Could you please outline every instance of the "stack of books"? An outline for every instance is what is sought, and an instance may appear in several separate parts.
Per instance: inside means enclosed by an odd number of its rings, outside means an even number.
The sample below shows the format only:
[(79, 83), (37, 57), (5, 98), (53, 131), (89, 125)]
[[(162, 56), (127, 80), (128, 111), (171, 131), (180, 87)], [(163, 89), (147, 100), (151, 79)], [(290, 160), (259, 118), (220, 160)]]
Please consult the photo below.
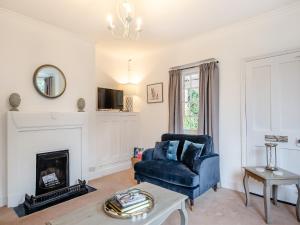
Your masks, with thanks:
[(132, 189), (128, 191), (123, 193), (119, 193), (109, 200), (108, 205), (116, 212), (121, 215), (129, 214), (133, 214), (137, 212), (139, 212), (145, 209), (150, 206), (150, 201), (144, 194), (143, 195), (139, 189)]

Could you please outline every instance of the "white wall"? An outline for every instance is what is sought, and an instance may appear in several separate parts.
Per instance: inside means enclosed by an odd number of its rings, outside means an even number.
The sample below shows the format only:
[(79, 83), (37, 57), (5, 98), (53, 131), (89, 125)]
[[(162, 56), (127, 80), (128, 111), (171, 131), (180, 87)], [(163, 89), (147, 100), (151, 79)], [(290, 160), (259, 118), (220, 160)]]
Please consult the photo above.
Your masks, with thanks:
[(105, 54), (102, 50), (102, 45), (97, 44), (95, 52), (96, 62), (96, 77), (97, 85), (98, 87), (109, 88), (118, 88), (119, 85), (116, 76), (125, 72), (127, 71), (125, 70), (124, 69), (124, 62), (123, 65), (120, 65), (121, 61), (118, 61), (114, 58), (106, 53)]
[[(186, 40), (174, 45), (167, 46), (166, 48), (134, 58), (134, 64), (138, 69), (143, 79), (139, 86), (139, 103), (141, 122), (141, 145), (144, 147), (152, 147), (155, 141), (160, 139), (160, 135), (168, 130), (168, 69), (173, 66), (181, 65), (209, 58), (217, 58), (220, 62), (220, 149), (222, 186), (228, 188), (241, 189), (241, 111), (241, 83), (242, 61), (246, 58), (289, 49), (300, 48), (300, 30), (298, 29), (300, 18), (300, 5), (298, 4), (257, 17), (253, 19), (212, 31), (203, 35)], [(160, 104), (146, 104), (146, 85), (154, 82), (164, 82), (164, 103)], [(117, 62), (126, 58), (116, 56), (117, 60), (111, 62), (111, 67), (117, 66)], [(98, 66), (102, 63), (97, 61)], [(130, 51), (127, 56), (130, 57)]]
[[(0, 98), (0, 206), (5, 201), (4, 197), (6, 193), (6, 145), (5, 112), (9, 110), (8, 99), (9, 95), (13, 92), (20, 93), (22, 100), (20, 110), (25, 111), (76, 111), (76, 102), (79, 97), (85, 98), (87, 102), (87, 111), (92, 112), (95, 108), (95, 81), (94, 72), (95, 68), (94, 44), (88, 42), (81, 39), (76, 35), (50, 25), (4, 10), (0, 9), (0, 75), (1, 79)], [(33, 74), (36, 68), (43, 64), (52, 64), (58, 66), (65, 74), (67, 81), (67, 86), (66, 91), (60, 98), (53, 100), (46, 99), (39, 95), (34, 88), (32, 80)]]

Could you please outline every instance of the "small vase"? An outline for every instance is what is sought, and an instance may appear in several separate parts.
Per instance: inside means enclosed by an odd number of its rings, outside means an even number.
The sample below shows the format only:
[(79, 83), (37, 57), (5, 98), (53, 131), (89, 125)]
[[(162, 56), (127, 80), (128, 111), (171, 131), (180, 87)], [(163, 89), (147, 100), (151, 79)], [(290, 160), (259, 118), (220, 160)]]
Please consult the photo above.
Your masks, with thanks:
[(124, 111), (128, 112), (132, 112), (133, 110), (133, 97), (129, 96), (126, 96), (125, 99), (125, 104)]

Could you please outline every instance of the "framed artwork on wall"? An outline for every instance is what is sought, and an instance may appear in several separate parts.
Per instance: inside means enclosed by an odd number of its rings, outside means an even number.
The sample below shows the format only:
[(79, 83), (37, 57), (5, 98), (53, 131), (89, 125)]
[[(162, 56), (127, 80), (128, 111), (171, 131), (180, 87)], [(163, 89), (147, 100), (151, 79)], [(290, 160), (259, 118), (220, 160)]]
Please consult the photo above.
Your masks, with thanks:
[(162, 103), (163, 101), (163, 84), (161, 81), (160, 83), (156, 83), (147, 85), (147, 102), (148, 104), (153, 103)]

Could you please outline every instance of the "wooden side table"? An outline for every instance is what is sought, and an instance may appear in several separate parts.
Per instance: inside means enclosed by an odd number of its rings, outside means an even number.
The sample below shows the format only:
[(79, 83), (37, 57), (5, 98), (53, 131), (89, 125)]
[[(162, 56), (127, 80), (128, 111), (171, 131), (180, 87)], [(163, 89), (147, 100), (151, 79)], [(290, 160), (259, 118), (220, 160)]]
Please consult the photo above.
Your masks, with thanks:
[(245, 171), (244, 179), (243, 181), (245, 190), (246, 198), (246, 206), (249, 206), (250, 202), (249, 183), (248, 185), (249, 176), (260, 182), (264, 183), (264, 199), (265, 217), (266, 223), (271, 223), (270, 207), (271, 189), (272, 187), (273, 204), (277, 206), (277, 201), (278, 185), (290, 185), (295, 184), (297, 188), (298, 192), (298, 198), (296, 206), (296, 213), (298, 222), (300, 222), (300, 176), (292, 173), (282, 169), (278, 170), (283, 173), (281, 176), (275, 175), (272, 171), (266, 170), (264, 172), (260, 172), (255, 169), (258, 167), (244, 167)]
[(138, 162), (142, 160), (134, 157), (131, 157), (132, 168), (133, 166), (134, 168), (134, 165)]

